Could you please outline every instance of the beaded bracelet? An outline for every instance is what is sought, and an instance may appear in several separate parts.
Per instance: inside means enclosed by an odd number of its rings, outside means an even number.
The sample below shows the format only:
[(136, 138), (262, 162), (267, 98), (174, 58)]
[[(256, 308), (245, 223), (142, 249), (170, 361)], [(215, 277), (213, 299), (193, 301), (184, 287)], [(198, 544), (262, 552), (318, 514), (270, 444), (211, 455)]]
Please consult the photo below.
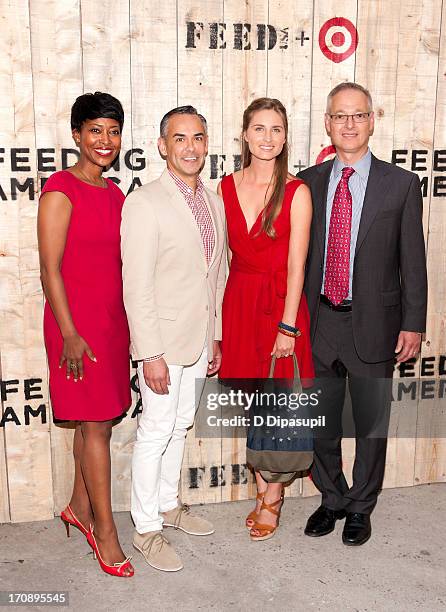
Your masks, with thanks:
[(289, 337), (295, 338), (301, 335), (301, 333), (298, 329), (297, 332), (297, 333), (290, 332), (279, 327), (278, 332), (279, 333)]
[(279, 331), (282, 330), (290, 333), (294, 336), (296, 336), (300, 335), (300, 330), (297, 328), (290, 325), (286, 324), (281, 321), (278, 324)]

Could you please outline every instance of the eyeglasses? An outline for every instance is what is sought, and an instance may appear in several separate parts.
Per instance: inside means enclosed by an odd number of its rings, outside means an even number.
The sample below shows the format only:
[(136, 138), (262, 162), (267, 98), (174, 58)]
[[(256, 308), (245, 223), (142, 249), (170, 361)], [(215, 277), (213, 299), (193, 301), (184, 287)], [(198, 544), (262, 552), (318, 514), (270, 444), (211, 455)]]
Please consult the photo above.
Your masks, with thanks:
[(372, 112), (365, 112), (367, 113), (344, 114), (329, 114), (329, 116), (334, 123), (341, 124), (345, 123), (351, 116), (354, 123), (359, 123), (366, 122), (370, 116)]

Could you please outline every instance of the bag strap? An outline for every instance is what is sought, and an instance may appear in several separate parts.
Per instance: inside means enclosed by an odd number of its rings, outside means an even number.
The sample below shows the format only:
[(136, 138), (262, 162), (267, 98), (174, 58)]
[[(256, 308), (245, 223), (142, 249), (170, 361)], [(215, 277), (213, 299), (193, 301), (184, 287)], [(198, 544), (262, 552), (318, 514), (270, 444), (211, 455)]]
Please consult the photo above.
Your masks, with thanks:
[[(300, 382), (300, 374), (296, 355), (293, 351), (292, 357), (293, 359), (294, 373), (293, 378), (299, 380)], [(274, 373), (276, 361), (276, 357), (277, 356), (273, 355), (271, 361), (270, 369), (269, 371), (268, 378), (274, 378)]]

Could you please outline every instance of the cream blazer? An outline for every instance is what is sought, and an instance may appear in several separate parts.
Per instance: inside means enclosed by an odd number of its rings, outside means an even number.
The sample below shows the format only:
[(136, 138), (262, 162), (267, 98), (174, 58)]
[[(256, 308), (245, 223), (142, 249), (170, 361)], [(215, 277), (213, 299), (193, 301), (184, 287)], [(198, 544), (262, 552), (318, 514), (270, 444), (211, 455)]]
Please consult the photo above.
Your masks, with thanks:
[(132, 358), (139, 360), (163, 353), (167, 363), (174, 365), (190, 365), (198, 359), (203, 349), (207, 335), (208, 359), (212, 360), (214, 340), (221, 340), (221, 310), (226, 274), (225, 219), (223, 202), (219, 196), (208, 189), (203, 191), (214, 226), (215, 245), (211, 262), (207, 264), (201, 235), (192, 212), (166, 169), (160, 178), (137, 189), (126, 198), (122, 211), (121, 244), (124, 302), (130, 329)]

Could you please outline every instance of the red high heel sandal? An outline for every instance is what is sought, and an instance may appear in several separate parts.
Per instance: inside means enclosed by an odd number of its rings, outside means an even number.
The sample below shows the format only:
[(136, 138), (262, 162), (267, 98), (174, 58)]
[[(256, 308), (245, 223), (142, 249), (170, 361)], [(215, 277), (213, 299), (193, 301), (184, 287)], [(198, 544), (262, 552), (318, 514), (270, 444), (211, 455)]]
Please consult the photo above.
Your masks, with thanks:
[[(93, 550), (94, 558), (98, 560), (101, 568), (104, 572), (113, 576), (122, 577), (132, 577), (134, 574), (134, 569), (130, 562), (131, 557), (126, 558), (124, 561), (115, 563), (113, 565), (109, 565), (104, 562), (100, 554), (93, 532), (93, 528), (90, 524), (90, 529), (87, 533), (87, 540)], [(127, 569), (131, 570), (129, 574), (124, 573)]]
[[(84, 536), (87, 536), (88, 531), (86, 527), (78, 520), (76, 516), (72, 510), (70, 505), (68, 504), (66, 508), (61, 513), (60, 517), (66, 527), (67, 537), (70, 537), (70, 525), (75, 527), (82, 532)], [(68, 510), (69, 514), (66, 514)]]

